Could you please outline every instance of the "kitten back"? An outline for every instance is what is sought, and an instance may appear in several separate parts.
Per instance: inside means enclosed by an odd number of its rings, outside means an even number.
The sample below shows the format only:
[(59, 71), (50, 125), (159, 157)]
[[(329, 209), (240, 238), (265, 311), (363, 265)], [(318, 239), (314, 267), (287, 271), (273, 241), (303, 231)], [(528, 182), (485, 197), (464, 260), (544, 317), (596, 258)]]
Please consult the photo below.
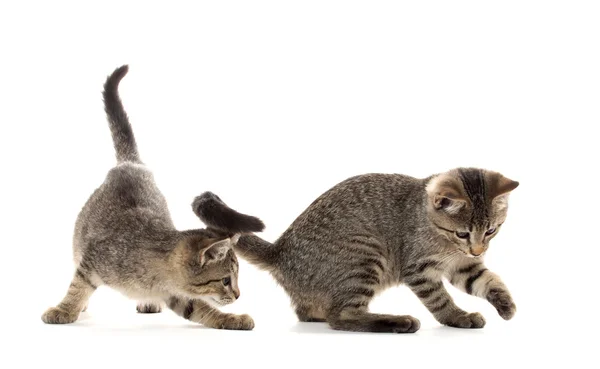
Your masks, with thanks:
[(265, 227), (263, 222), (256, 217), (240, 213), (229, 207), (215, 194), (211, 192), (205, 192), (194, 199), (192, 206), (194, 213), (209, 227), (229, 233), (244, 233), (259, 232), (263, 231)]
[(141, 163), (133, 131), (118, 92), (119, 83), (128, 71), (128, 65), (123, 65), (115, 70), (107, 79), (104, 85), (103, 98), (108, 121), (112, 136), (117, 160), (119, 163), (128, 161), (130, 162)]

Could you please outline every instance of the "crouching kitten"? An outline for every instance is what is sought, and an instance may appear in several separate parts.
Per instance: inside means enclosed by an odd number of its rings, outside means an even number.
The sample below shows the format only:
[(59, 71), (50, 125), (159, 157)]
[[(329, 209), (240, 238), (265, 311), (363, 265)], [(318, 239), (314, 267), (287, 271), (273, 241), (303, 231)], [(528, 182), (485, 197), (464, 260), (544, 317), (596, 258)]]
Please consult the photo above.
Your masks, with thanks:
[(65, 298), (55, 307), (50, 308), (41, 316), (44, 323), (55, 324), (73, 323), (86, 307), (89, 298), (100, 285), (107, 285), (138, 301), (138, 312), (159, 312), (164, 304), (181, 317), (214, 328), (244, 330), (251, 330), (255, 324), (250, 316), (221, 313), (215, 306), (232, 303), (241, 295), (238, 286), (238, 262), (232, 248), (240, 233), (262, 231), (264, 224), (257, 218), (235, 212), (232, 217), (223, 220), (228, 232), (227, 236), (209, 229), (179, 231), (174, 227), (165, 199), (155, 184), (152, 173), (141, 161), (131, 127), (118, 93), (118, 84), (128, 71), (127, 65), (114, 70), (104, 85), (103, 98), (116, 153), (117, 165), (109, 171), (104, 182), (91, 196), (81, 211), (76, 222), (73, 241), (75, 273)]

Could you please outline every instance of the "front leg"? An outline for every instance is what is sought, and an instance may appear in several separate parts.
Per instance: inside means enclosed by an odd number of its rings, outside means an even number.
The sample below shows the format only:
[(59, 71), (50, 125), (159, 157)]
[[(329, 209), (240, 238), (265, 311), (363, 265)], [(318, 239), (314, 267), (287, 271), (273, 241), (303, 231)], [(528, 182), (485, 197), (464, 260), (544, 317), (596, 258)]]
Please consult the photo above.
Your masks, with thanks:
[(234, 330), (252, 330), (254, 327), (253, 319), (248, 315), (239, 315), (224, 313), (204, 302), (200, 300), (189, 300), (176, 297), (171, 297), (166, 301), (168, 307), (178, 315), (193, 322), (202, 324), (210, 328)]
[(66, 295), (62, 301), (55, 307), (49, 308), (42, 316), (42, 320), (48, 324), (66, 324), (75, 322), (78, 318), (81, 312), (86, 309), (89, 298), (93, 294), (97, 287), (90, 279), (90, 273), (82, 269), (77, 269)]
[(512, 318), (516, 312), (516, 307), (510, 293), (507, 288), (498, 276), (487, 269), (483, 263), (479, 260), (468, 259), (447, 275), (450, 283), (465, 292), (472, 295), (484, 298), (492, 304), (497, 310), (499, 314), (503, 319), (508, 320)]
[(440, 323), (446, 325), (459, 328), (483, 328), (486, 322), (482, 315), (478, 313), (468, 313), (461, 309), (456, 305), (444, 286), (441, 280), (425, 274), (416, 274), (405, 278), (405, 282), (412, 291), (418, 296), (421, 301)]

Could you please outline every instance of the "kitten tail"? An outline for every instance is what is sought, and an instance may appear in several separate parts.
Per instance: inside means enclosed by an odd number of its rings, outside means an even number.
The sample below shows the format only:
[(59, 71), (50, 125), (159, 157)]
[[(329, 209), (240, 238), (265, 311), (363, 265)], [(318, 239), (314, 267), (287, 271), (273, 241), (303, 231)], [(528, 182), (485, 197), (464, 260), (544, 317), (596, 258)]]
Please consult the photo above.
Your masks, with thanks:
[(256, 217), (240, 213), (226, 205), (218, 196), (211, 192), (206, 192), (196, 197), (192, 205), (194, 213), (209, 227), (232, 234), (241, 233), (259, 232), (263, 231), (265, 227), (262, 221)]
[(107, 79), (104, 85), (103, 98), (106, 112), (111, 132), (116, 153), (117, 163), (128, 161), (137, 163), (141, 163), (137, 149), (135, 138), (127, 115), (124, 108), (118, 92), (118, 87), (121, 80), (128, 72), (128, 65), (123, 65), (115, 70)]
[[(205, 192), (194, 200), (193, 205), (193, 209), (196, 214), (208, 227), (231, 234), (258, 232), (264, 230), (264, 224), (258, 218), (242, 214), (230, 208), (216, 195), (210, 192)], [(274, 270), (276, 263), (278, 254), (277, 249), (274, 245), (252, 234), (243, 234), (233, 245), (235, 252), (251, 263), (265, 270)]]

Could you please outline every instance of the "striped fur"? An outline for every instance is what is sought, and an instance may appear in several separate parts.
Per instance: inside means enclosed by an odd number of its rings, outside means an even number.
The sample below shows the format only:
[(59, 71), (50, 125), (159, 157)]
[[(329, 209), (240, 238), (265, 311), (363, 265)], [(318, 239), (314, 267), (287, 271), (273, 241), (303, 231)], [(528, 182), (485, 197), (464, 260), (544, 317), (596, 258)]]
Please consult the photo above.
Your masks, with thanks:
[[(212, 214), (211, 209), (205, 209), (203, 214), (210, 219), (220, 219), (219, 231), (212, 229), (177, 230), (173, 224), (165, 198), (155, 184), (151, 171), (141, 162), (132, 129), (118, 94), (118, 85), (127, 72), (127, 65), (116, 70), (106, 81), (103, 97), (117, 157), (117, 165), (109, 171), (103, 184), (91, 195), (77, 218), (73, 240), (73, 247), (76, 270), (66, 295), (57, 306), (49, 308), (42, 316), (43, 322), (51, 324), (73, 323), (87, 306), (88, 300), (99, 285), (106, 285), (138, 301), (137, 311), (141, 313), (159, 313), (165, 303), (185, 318), (213, 327), (229, 329), (253, 329), (252, 319), (246, 315), (223, 314), (201, 301), (211, 301), (219, 305), (232, 304), (240, 295), (238, 284), (238, 261), (231, 245), (237, 241), (236, 233), (262, 229), (263, 225), (258, 219), (229, 209), (227, 213)], [(192, 301), (189, 309), (181, 311), (179, 305), (168, 304), (174, 298)]]
[(211, 328), (233, 330), (252, 330), (254, 327), (254, 323), (251, 317), (247, 315), (238, 315), (221, 312), (207, 303), (201, 300), (193, 300), (183, 299), (176, 297), (171, 297), (167, 302), (167, 306), (178, 315), (193, 322), (198, 323)]
[(445, 277), (467, 293), (485, 298), (496, 307), (503, 318), (510, 319), (516, 310), (507, 289), (498, 277), (485, 269), (481, 257), (505, 220), (507, 209), (506, 196), (519, 184), (495, 172), (470, 168), (461, 168), (424, 179), (388, 174), (368, 174), (350, 178), (333, 187), (313, 202), (273, 244), (253, 235), (243, 235), (234, 248), (240, 256), (270, 272), (290, 296), (299, 320), (308, 322), (327, 321), (333, 329), (356, 331), (408, 333), (418, 331), (420, 324), (417, 319), (407, 316), (373, 314), (368, 311), (369, 303), (378, 293), (391, 286), (404, 283), (414, 292), (440, 323), (459, 328), (482, 328), (486, 322), (479, 313), (467, 313), (456, 306), (442, 282)]

